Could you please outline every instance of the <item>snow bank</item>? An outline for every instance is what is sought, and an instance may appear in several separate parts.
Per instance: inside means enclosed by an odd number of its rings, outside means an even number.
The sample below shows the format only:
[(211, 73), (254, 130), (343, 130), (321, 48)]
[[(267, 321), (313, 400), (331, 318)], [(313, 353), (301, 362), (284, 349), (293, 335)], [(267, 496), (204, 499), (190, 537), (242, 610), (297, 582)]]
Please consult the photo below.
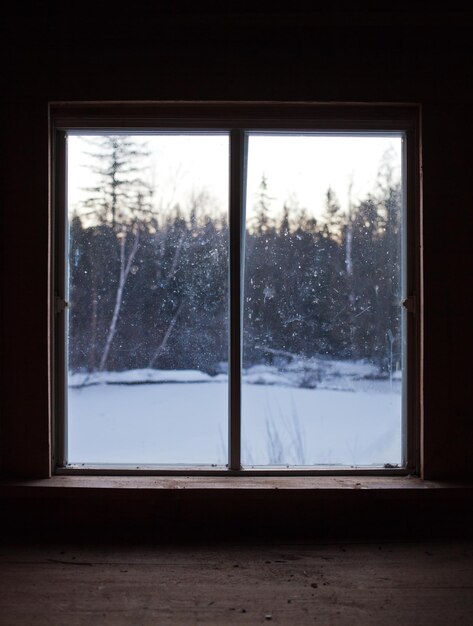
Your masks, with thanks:
[(180, 383), (203, 382), (210, 382), (216, 379), (207, 374), (197, 370), (159, 370), (149, 368), (145, 369), (126, 370), (121, 372), (113, 372), (77, 373), (69, 374), (69, 387), (77, 387), (100, 384), (135, 384), (158, 383)]
[[(364, 389), (371, 385), (370, 381), (379, 379), (379, 371), (376, 365), (365, 361), (349, 361), (335, 360), (321, 357), (308, 359), (298, 358), (282, 366), (259, 364), (243, 370), (242, 379), (245, 384), (276, 385), (287, 387), (331, 389), (354, 391), (362, 387), (359, 383), (365, 381)], [(227, 382), (229, 378), (225, 372), (213, 376), (198, 370), (160, 370), (148, 368), (115, 372), (69, 373), (69, 384), (71, 388), (102, 384), (133, 384)], [(402, 377), (401, 372), (394, 372), (389, 383), (400, 382)]]

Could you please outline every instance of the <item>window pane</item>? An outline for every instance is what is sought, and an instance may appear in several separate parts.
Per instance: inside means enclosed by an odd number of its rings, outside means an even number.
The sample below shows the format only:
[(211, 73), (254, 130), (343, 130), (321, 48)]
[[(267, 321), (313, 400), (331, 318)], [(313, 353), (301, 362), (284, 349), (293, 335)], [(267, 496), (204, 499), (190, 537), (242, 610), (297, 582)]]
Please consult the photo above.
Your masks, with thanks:
[(227, 455), (227, 358), (228, 136), (223, 134), (201, 135), (156, 134), (147, 136), (118, 134), (112, 135), (68, 135), (69, 296), (68, 331), (68, 463), (226, 464)]
[(244, 287), (242, 455), (243, 465), (311, 465), (374, 466), (402, 464), (402, 312), (401, 308), (402, 172), (402, 137), (398, 134), (380, 135), (251, 134), (248, 139), (248, 166), (245, 276)]

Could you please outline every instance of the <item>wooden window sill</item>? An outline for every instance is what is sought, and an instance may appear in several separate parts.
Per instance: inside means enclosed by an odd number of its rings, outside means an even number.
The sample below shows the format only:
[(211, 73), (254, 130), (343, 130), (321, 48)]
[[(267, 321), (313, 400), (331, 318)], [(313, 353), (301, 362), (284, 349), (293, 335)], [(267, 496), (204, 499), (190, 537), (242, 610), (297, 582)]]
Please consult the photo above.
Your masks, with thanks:
[(75, 540), (115, 540), (138, 541), (149, 538), (156, 542), (205, 540), (268, 541), (275, 539), (320, 541), (347, 538), (373, 540), (377, 538), (410, 539), (466, 535), (470, 536), (473, 528), (472, 483), (428, 481), (413, 477), (356, 477), (322, 476), (318, 477), (106, 476), (55, 476), (49, 479), (34, 480), (4, 479), (0, 481), (0, 499), (2, 503), (3, 519), (11, 537), (19, 537), (21, 541), (45, 538)]
[(364, 477), (358, 476), (350, 477), (330, 476), (304, 477), (298, 476), (290, 477), (230, 476), (226, 477), (198, 476), (53, 476), (52, 478), (31, 480), (23, 479), (0, 479), (0, 496), (23, 496), (44, 494), (71, 495), (83, 492), (92, 493), (97, 491), (101, 493), (120, 494), (131, 491), (150, 494), (160, 491), (188, 490), (193, 491), (273, 491), (277, 490), (292, 491), (311, 491), (320, 493), (339, 492), (358, 490), (379, 491), (460, 491), (473, 492), (473, 484), (468, 482), (454, 481), (439, 481), (423, 480), (417, 477)]

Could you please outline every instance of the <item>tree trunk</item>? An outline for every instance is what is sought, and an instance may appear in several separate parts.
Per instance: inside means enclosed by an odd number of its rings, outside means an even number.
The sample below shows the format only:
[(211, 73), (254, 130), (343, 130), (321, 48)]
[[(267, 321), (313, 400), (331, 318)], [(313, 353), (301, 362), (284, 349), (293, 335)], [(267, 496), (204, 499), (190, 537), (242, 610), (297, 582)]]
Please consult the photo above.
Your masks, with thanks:
[(127, 260), (126, 257), (126, 247), (127, 233), (123, 228), (121, 235), (120, 242), (120, 273), (116, 296), (114, 309), (107, 336), (104, 349), (99, 366), (99, 371), (104, 371), (108, 358), (111, 345), (115, 335), (123, 298), (123, 292), (132, 264), (137, 252), (139, 243), (139, 230), (134, 231), (134, 240)]
[(152, 368), (157, 360), (164, 350), (171, 335), (175, 325), (178, 317), (183, 307), (183, 303), (181, 303), (172, 318), (165, 332), (162, 340), (149, 362), (148, 367)]
[(89, 371), (95, 371), (96, 365), (96, 351), (97, 329), (98, 308), (97, 293), (97, 279), (95, 269), (92, 264), (92, 300), (91, 323), (91, 335), (89, 357)]

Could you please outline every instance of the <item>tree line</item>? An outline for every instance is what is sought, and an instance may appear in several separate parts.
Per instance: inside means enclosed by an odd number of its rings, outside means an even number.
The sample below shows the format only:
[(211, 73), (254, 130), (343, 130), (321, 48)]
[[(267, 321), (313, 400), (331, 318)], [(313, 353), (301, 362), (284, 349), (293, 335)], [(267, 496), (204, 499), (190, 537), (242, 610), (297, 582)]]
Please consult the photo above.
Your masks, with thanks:
[[(139, 159), (146, 158), (146, 151), (128, 137), (103, 137), (94, 145), (95, 171), (99, 181), (82, 208), (70, 220), (69, 253), (69, 368), (73, 371), (121, 370), (151, 367), (161, 369), (197, 369), (214, 374), (226, 367), (228, 340), (228, 217), (212, 213), (204, 193), (193, 198), (189, 207), (175, 206), (173, 210), (158, 216), (153, 209), (152, 190), (144, 183)], [(263, 175), (252, 218), (246, 228), (244, 287), (244, 366), (290, 359), (292, 355), (346, 359), (368, 359), (378, 365), (381, 376), (400, 366), (400, 269), (401, 190), (388, 160), (380, 171), (377, 189), (342, 213), (335, 193), (328, 188), (323, 216), (318, 220), (296, 207), (285, 204), (275, 218), (267, 183)]]

